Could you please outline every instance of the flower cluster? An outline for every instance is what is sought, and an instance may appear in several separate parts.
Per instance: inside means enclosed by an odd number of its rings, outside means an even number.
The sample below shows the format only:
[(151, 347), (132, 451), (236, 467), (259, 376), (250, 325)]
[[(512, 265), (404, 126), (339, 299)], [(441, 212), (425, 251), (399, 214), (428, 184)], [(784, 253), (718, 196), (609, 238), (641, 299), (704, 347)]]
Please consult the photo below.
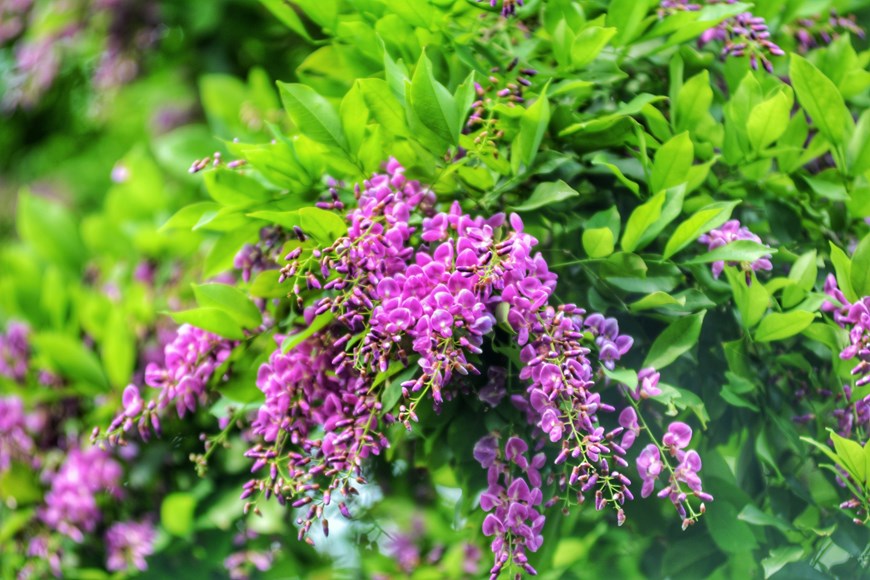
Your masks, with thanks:
[(29, 329), (25, 324), (12, 322), (8, 326), (6, 332), (0, 335), (0, 377), (4, 377), (21, 383), (27, 375), (30, 350), (28, 339)]
[(0, 4), (0, 45), (16, 37), (24, 30), (28, 15), (34, 0), (3, 0)]
[(127, 571), (134, 569), (142, 571), (147, 569), (146, 558), (152, 554), (154, 549), (155, 530), (153, 524), (146, 520), (141, 522), (133, 521), (117, 522), (107, 529), (105, 536), (107, 555), (107, 569), (112, 572)]
[(105, 451), (96, 447), (85, 449), (74, 448), (69, 451), (63, 464), (56, 473), (46, 473), (46, 479), (50, 484), (50, 488), (38, 513), (41, 520), (50, 528), (69, 537), (77, 543), (82, 543), (85, 534), (93, 533), (102, 515), (97, 503), (97, 493), (108, 492), (117, 498), (121, 497), (120, 483), (122, 474), (121, 466)]
[[(259, 492), (299, 507), (309, 506), (307, 517), (299, 519), (301, 537), (306, 536), (314, 519), (319, 519), (336, 489), (346, 498), (356, 491), (348, 482), (361, 476), (362, 461), (388, 444), (377, 431), (380, 417), (391, 422), (390, 409), (382, 409), (379, 386), (388, 377), (416, 361), (417, 376), (401, 383), (403, 400), (397, 418), (410, 430), (422, 401), (430, 402), (435, 410), (460, 393), (472, 391), (490, 406), (498, 406), (508, 393), (504, 385), (504, 371), (492, 366), (485, 385), (474, 378), (488, 346), (484, 338), (493, 334), (500, 320), (520, 353), (520, 377), (528, 385), (510, 394), (508, 400), (526, 416), (533, 441), (560, 445), (553, 467), (561, 471), (559, 490), (576, 493), (577, 501), (594, 492), (597, 510), (612, 504), (621, 523), (625, 517), (622, 506), (631, 496), (629, 479), (618, 469), (629, 465), (624, 456), (640, 429), (629, 423), (608, 432), (599, 423), (599, 413), (615, 411), (593, 388), (605, 369), (611, 369), (631, 349), (633, 338), (620, 333), (617, 321), (570, 304), (549, 305), (557, 280), (518, 215), (468, 216), (456, 202), (446, 212), (434, 213), (434, 197), (417, 182), (406, 180), (403, 168), (393, 159), (386, 164), (386, 174), (375, 175), (356, 191), (359, 206), (348, 213), (349, 232), (325, 249), (313, 248), (302, 230), (296, 232), (300, 244), (287, 255), (281, 278), (294, 282), (292, 293), (304, 310), (306, 326), (325, 316), (324, 328), (295, 344), (287, 353), (277, 349), (259, 371), (258, 386), (266, 397), (252, 428), (263, 440), (247, 453), (255, 461), (253, 472), (268, 467), (269, 476), (246, 483), (243, 499)], [(495, 536), (496, 575), (506, 561), (526, 568), (525, 550), (535, 551), (540, 544), (542, 471), (547, 462), (544, 452), (527, 459), (528, 442), (513, 436), (505, 446), (504, 461), (493, 463), (500, 452), (495, 438), (486, 439), (475, 449), (478, 460), (489, 452), (490, 488), (484, 532)], [(631, 396), (638, 400), (658, 394), (658, 372), (645, 368)], [(344, 501), (338, 506), (343, 516), (351, 515)], [(518, 468), (524, 476), (511, 475)]]
[[(164, 364), (149, 363), (145, 370), (145, 381), (148, 386), (159, 390), (157, 397), (146, 404), (137, 386), (129, 385), (123, 392), (123, 411), (112, 422), (108, 430), (108, 438), (111, 444), (118, 443), (123, 433), (132, 430), (135, 424), (143, 439), (147, 439), (152, 429), (160, 433), (160, 416), (169, 405), (174, 405), (179, 417), (196, 410), (198, 404), (204, 403), (208, 395), (206, 386), (218, 368), (229, 358), (235, 343), (185, 323), (177, 331), (173, 339), (164, 348)], [(96, 438), (99, 432), (96, 428), (92, 438)]]
[[(854, 303), (850, 303), (838, 286), (834, 275), (828, 275), (824, 288), (829, 298), (822, 306), (822, 310), (833, 313), (834, 320), (841, 327), (849, 330), (849, 343), (840, 353), (840, 358), (844, 360), (857, 359), (851, 374), (856, 377), (856, 387), (861, 387), (870, 383), (870, 297), (864, 297)], [(854, 400), (852, 386), (846, 385), (844, 389), (845, 406), (833, 411), (837, 419), (840, 434), (845, 437), (850, 437), (856, 434), (861, 439), (865, 440), (870, 432), (870, 395)]]
[[(698, 42), (701, 47), (713, 41), (723, 42), (723, 46), (720, 53), (721, 58), (748, 56), (753, 69), (757, 69), (760, 63), (766, 71), (773, 73), (773, 64), (770, 59), (771, 56), (783, 56), (786, 52), (773, 41), (765, 19), (749, 12), (745, 12), (723, 20), (720, 24), (703, 32)], [(738, 0), (708, 0), (704, 3), (697, 3), (686, 0), (661, 0), (658, 13), (662, 17), (678, 12), (693, 11), (700, 11), (705, 4), (734, 4)]]
[(825, 19), (818, 15), (813, 15), (798, 19), (793, 29), (793, 34), (798, 44), (798, 50), (804, 53), (822, 44), (830, 44), (843, 33), (851, 33), (861, 38), (865, 38), (865, 31), (857, 24), (855, 15), (840, 16), (835, 10), (831, 10)]
[[(753, 233), (746, 227), (742, 226), (739, 220), (728, 220), (721, 228), (714, 229), (698, 238), (698, 242), (707, 245), (710, 251), (739, 240), (746, 240), (761, 244), (762, 240), (759, 236)], [(769, 271), (773, 269), (769, 254), (761, 257), (750, 263), (727, 262), (729, 266), (740, 266), (747, 276), (747, 284), (750, 279), (749, 274), (750, 270), (755, 271), (762, 270)], [(718, 279), (726, 265), (725, 261), (715, 261), (711, 268), (714, 277)]]
[(505, 444), (503, 453), (496, 435), (489, 435), (477, 442), (473, 450), (474, 457), (487, 472), (488, 487), (480, 499), (481, 509), (488, 513), (483, 522), (483, 534), (493, 538), (491, 546), (495, 561), (490, 573), (491, 580), (496, 580), (504, 568), (516, 566), (533, 575), (537, 572), (528, 561), (527, 551), (536, 552), (543, 543), (542, 530), (547, 517), (538, 510), (543, 501), (541, 469), (546, 461), (545, 453), (538, 453), (529, 459), (527, 442), (517, 437), (510, 437)]

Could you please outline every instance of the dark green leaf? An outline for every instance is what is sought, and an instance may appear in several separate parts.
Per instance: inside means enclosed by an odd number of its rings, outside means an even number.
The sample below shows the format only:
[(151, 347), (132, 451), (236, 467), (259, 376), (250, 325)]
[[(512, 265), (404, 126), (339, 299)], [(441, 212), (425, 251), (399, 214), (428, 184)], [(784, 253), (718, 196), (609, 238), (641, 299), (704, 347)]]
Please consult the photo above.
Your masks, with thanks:
[(660, 370), (673, 362), (681, 355), (693, 347), (698, 341), (706, 311), (697, 314), (677, 319), (666, 328), (653, 343), (643, 364), (644, 368), (650, 366)]

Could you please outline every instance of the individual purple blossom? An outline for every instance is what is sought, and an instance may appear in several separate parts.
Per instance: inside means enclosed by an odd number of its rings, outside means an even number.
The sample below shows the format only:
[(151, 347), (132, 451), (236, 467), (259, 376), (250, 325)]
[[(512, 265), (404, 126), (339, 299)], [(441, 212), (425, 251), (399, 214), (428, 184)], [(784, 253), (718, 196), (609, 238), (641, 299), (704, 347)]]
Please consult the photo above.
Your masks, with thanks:
[(153, 553), (156, 533), (153, 525), (149, 520), (135, 521), (118, 522), (109, 527), (105, 535), (107, 558), (106, 566), (109, 571), (113, 572), (137, 570), (142, 572), (148, 568), (146, 558)]
[(102, 514), (97, 504), (97, 494), (108, 493), (116, 497), (121, 497), (120, 485), (122, 474), (121, 466), (111, 456), (108, 452), (96, 447), (85, 449), (74, 448), (69, 451), (65, 460), (57, 472), (45, 474), (50, 487), (45, 496), (44, 504), (38, 511), (39, 518), (50, 528), (80, 543), (84, 540), (84, 534), (93, 532), (101, 519)]
[[(698, 242), (707, 245), (709, 252), (713, 250), (739, 240), (746, 240), (761, 244), (762, 240), (759, 236), (751, 232), (747, 227), (743, 227), (738, 220), (728, 220), (721, 228), (714, 229), (698, 238)], [(772, 270), (772, 265), (769, 254), (749, 263), (741, 263), (741, 268), (748, 273), (750, 269), (755, 271), (762, 270)], [(711, 265), (713, 276), (718, 279), (726, 265), (724, 261), (716, 261)], [(728, 262), (728, 266), (737, 266), (737, 262)]]
[(642, 487), (641, 496), (645, 498), (649, 496), (654, 489), (654, 485), (663, 468), (662, 458), (658, 447), (654, 444), (648, 444), (641, 452), (636, 461), (637, 469), (643, 483)]
[(663, 444), (669, 451), (671, 455), (680, 459), (685, 454), (682, 450), (686, 448), (691, 441), (692, 435), (692, 430), (690, 426), (682, 422), (672, 422), (668, 427), (667, 431), (663, 437)]
[(633, 407), (626, 407), (620, 414), (618, 420), (620, 426), (624, 428), (623, 434), (620, 444), (624, 449), (628, 449), (632, 446), (640, 432), (640, 428), (636, 411)]

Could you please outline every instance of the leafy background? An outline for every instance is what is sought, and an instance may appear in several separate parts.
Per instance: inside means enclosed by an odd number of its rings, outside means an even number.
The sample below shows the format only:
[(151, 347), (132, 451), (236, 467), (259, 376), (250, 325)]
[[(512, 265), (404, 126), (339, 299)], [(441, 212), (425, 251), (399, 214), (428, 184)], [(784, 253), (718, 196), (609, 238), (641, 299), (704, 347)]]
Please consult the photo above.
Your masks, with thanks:
[[(636, 342), (625, 369), (656, 365), (667, 386), (651, 416), (687, 420), (700, 435), (705, 488), (716, 498), (699, 524), (682, 532), (671, 507), (653, 498), (632, 502), (625, 527), (586, 507), (551, 515), (535, 564), (545, 578), (617, 573), (625, 577), (862, 577), (868, 573), (868, 531), (837, 506), (849, 496), (825, 465), (855, 466), (868, 455), (866, 426), (852, 435), (856, 446), (834, 446), (829, 433), (853, 364), (838, 357), (849, 338), (822, 309), (824, 277), (832, 272), (850, 301), (870, 294), (869, 74), (866, 41), (852, 33), (804, 52), (794, 34), (802, 18), (835, 10), (867, 23), (867, 2), (759, 0), (755, 3), (710, 3), (698, 11), (664, 12), (654, 1), (528, 1), (509, 19), (472, 0), (329, 0), (256, 2), (157, 2), (158, 42), (141, 54), (136, 80), (106, 89), (92, 80), (113, 29), (104, 20), (89, 19), (62, 46), (56, 79), (33, 106), (6, 107), (0, 133), (0, 273), (0, 321), (27, 321), (33, 353), (27, 384), (1, 379), (0, 390), (53, 413), (59, 434), (81, 439), (116, 415), (124, 385), (141, 378), (142, 352), (176, 322), (189, 322), (232, 339), (261, 322), (236, 300), (216, 301), (205, 283), (232, 269), (237, 249), (258, 239), (261, 227), (302, 225), (311, 236), (334, 239), (337, 226), (310, 209), (326, 190), (324, 176), (357, 184), (394, 156), (446, 205), (457, 199), (468, 213), (519, 212), (560, 279), (558, 297), (617, 317)], [(462, 577), (466, 541), (488, 551), (476, 502), (484, 477), (470, 457), (471, 438), (499, 425), (499, 418), (466, 401), (425, 417), (410, 434), (397, 425), (390, 431), (391, 453), (369, 466), (377, 482), (363, 496), (367, 514), (312, 548), (295, 541), (294, 515), (273, 502), (262, 505), (264, 517), (242, 516), (238, 495), (249, 467), (239, 433), (216, 425), (228, 408), (258, 404), (255, 373), (273, 347), (265, 334), (234, 353), (231, 381), (214, 385), (213, 405), (191, 419), (167, 421), (164, 438), (140, 445), (138, 458), (127, 465), (128, 501), (102, 507), (115, 517), (154, 513), (160, 532), (145, 577), (181, 573), (221, 578), (234, 534), (248, 527), (260, 533), (252, 549), (275, 552), (276, 563), (264, 577), (404, 576), (390, 552), (391, 539), (409, 534), (420, 551), (414, 577)], [(20, 569), (45, 487), (36, 474), (19, 465), (0, 477), (0, 563), (5, 577)], [(771, 57), (773, 73), (752, 70), (748, 58), (719, 58), (720, 45), (697, 46), (699, 35), (746, 10), (764, 18), (787, 56)], [(3, 94), (14, 90), (17, 48), (57, 33), (49, 2), (35, 3), (26, 30), (0, 47)], [(269, 312), (286, 329), (299, 320), (273, 270), (235, 283), (243, 299), (267, 299)], [(520, 67), (536, 69), (519, 104), (493, 97), (480, 128), (465, 129), (477, 82), (499, 88), (515, 81)], [(730, 218), (739, 219), (771, 247), (742, 241), (708, 253), (695, 239)], [(68, 577), (105, 578), (99, 538), (78, 547), (66, 542)], [(772, 252), (773, 271), (745, 274), (730, 266), (715, 280), (708, 265), (717, 260), (748, 262)], [(200, 432), (229, 447), (212, 454), (205, 477), (198, 477), (187, 456), (201, 452)], [(218, 168), (190, 174), (190, 163), (215, 153), (248, 162), (242, 170)], [(63, 380), (59, 388), (39, 387), (35, 370), (47, 368)], [(867, 506), (869, 467), (852, 473)], [(133, 274), (142, 262), (154, 266), (154, 283), (142, 283)], [(73, 23), (94, 6), (81, 1), (66, 16)], [(46, 449), (47, 464), (61, 460), (63, 444)], [(804, 438), (833, 447), (833, 459)], [(440, 546), (446, 551), (431, 564), (426, 557)]]

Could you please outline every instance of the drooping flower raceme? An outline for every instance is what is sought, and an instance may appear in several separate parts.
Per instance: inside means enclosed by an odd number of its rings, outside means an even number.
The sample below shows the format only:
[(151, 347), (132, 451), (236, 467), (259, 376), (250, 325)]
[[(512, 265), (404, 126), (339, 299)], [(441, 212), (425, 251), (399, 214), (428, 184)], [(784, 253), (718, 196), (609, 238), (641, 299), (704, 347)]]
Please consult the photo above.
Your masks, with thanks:
[[(837, 284), (836, 278), (832, 275), (828, 275), (824, 288), (829, 300), (822, 304), (822, 310), (833, 313), (834, 320), (841, 327), (849, 331), (849, 344), (838, 354), (842, 360), (855, 360), (856, 363), (851, 372), (856, 379), (855, 387), (861, 387), (870, 383), (870, 297), (863, 297), (854, 303), (849, 302)], [(870, 394), (854, 399), (854, 391), (850, 385), (844, 385), (844, 405), (835, 410), (834, 414), (838, 422), (838, 431), (843, 437), (859, 439), (859, 443), (865, 443), (870, 432)]]
[[(763, 243), (760, 237), (752, 232), (746, 227), (742, 226), (738, 220), (730, 220), (720, 227), (698, 237), (698, 242), (706, 244), (711, 251), (736, 241), (745, 240), (759, 243)], [(739, 266), (748, 274), (750, 270), (756, 271), (761, 270), (773, 270), (769, 254), (759, 258), (750, 263), (727, 262), (728, 266)], [(712, 273), (716, 279), (720, 276), (726, 264), (724, 261), (717, 261), (712, 264)]]
[[(145, 370), (145, 381), (148, 386), (159, 390), (156, 399), (145, 402), (137, 386), (129, 385), (123, 393), (123, 410), (113, 421), (109, 427), (107, 436), (110, 443), (117, 443), (124, 432), (132, 430), (135, 425), (143, 439), (148, 439), (151, 431), (160, 432), (160, 417), (168, 406), (174, 405), (179, 417), (196, 410), (198, 404), (203, 403), (207, 396), (207, 385), (218, 368), (228, 359), (236, 343), (185, 323), (179, 327), (174, 337), (164, 348), (163, 364), (149, 363)], [(98, 433), (98, 429), (94, 430), (94, 438)]]

